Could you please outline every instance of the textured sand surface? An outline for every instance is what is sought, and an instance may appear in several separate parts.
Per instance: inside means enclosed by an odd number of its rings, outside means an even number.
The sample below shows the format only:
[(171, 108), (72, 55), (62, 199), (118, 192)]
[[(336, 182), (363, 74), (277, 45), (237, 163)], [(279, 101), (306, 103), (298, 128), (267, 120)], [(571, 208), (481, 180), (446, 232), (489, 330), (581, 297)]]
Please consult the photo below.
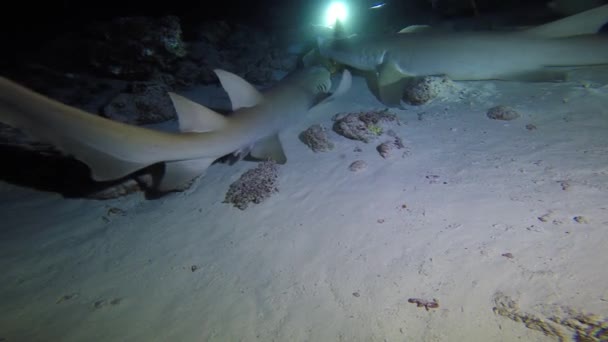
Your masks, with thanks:
[[(0, 183), (0, 299), (0, 341), (494, 341), (555, 341), (560, 333), (571, 338), (575, 330), (549, 318), (570, 318), (574, 312), (593, 314), (599, 323), (608, 316), (608, 172), (608, 87), (603, 86), (602, 71), (578, 75), (580, 81), (529, 84), (502, 82), (458, 83), (454, 94), (426, 105), (395, 111), (403, 125), (392, 127), (409, 151), (397, 150), (384, 160), (375, 149), (382, 140), (366, 144), (329, 133), (336, 147), (330, 152), (314, 153), (297, 139), (297, 134), (316, 122), (330, 128), (332, 114), (384, 108), (357, 76), (350, 92), (330, 105), (313, 110), (305, 121), (281, 134), (289, 162), (280, 168), (279, 192), (266, 201), (242, 211), (222, 202), (229, 185), (255, 163), (215, 164), (193, 190), (148, 201), (138, 194), (109, 201), (74, 199)], [(485, 112), (495, 105), (509, 105), (522, 115), (511, 122), (488, 119)], [(437, 299), (440, 307), (427, 310), (408, 302), (408, 298)], [(518, 304), (504, 310), (493, 310), (500, 298), (509, 298)], [(354, 160), (364, 160), (369, 166), (358, 173), (347, 170)], [(531, 329), (508, 317), (537, 318)]]

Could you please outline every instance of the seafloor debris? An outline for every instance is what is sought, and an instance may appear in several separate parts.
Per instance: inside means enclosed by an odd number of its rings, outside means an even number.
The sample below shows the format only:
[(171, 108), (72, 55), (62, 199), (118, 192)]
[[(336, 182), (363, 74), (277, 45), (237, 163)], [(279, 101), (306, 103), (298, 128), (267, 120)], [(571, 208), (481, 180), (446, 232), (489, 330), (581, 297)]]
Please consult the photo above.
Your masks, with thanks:
[(341, 113), (333, 116), (334, 121), (333, 130), (337, 133), (349, 139), (362, 141), (366, 143), (381, 136), (384, 132), (388, 123), (397, 122), (395, 123), (400, 124), (396, 115), (388, 111), (388, 109), (377, 110), (355, 113)]
[(527, 124), (525, 127), (526, 129), (530, 131), (537, 130), (537, 126), (533, 124)]
[(583, 216), (577, 216), (573, 217), (573, 220), (578, 223), (585, 224), (589, 223), (587, 219)]
[(123, 300), (122, 298), (115, 298), (111, 300), (102, 299), (98, 300), (93, 303), (93, 307), (96, 309), (100, 309), (108, 305), (115, 306), (120, 304)]
[(299, 135), (300, 140), (315, 152), (323, 152), (331, 150), (334, 148), (334, 144), (330, 141), (326, 133), (326, 129), (322, 126), (317, 124), (311, 126)]
[(348, 167), (350, 171), (357, 172), (364, 170), (367, 168), (367, 164), (365, 161), (361, 160), (357, 160), (352, 163)]
[(557, 181), (560, 185), (562, 189), (563, 190), (565, 191), (569, 189), (571, 185), (569, 181), (567, 180), (559, 180), (561, 181)]
[(245, 172), (238, 180), (231, 184), (225, 198), (224, 203), (231, 203), (236, 207), (242, 210), (246, 209), (250, 203), (260, 203), (272, 195), (273, 193), (278, 192), (277, 184), (278, 174), (278, 165), (273, 161), (266, 161), (258, 164), (258, 166)]
[(520, 114), (514, 109), (508, 106), (500, 105), (491, 108), (487, 111), (487, 115), (490, 119), (510, 121), (520, 117)]
[(418, 308), (419, 307), (424, 307), (427, 311), (430, 309), (438, 308), (439, 307), (439, 303), (436, 299), (428, 300), (417, 298), (409, 298), (408, 301), (410, 303), (416, 304)]
[(508, 252), (506, 253), (501, 254), (501, 256), (502, 256), (509, 259), (513, 259), (514, 257), (514, 255), (512, 253)]
[(432, 100), (441, 94), (444, 88), (452, 85), (451, 80), (444, 76), (426, 76), (424, 77), (414, 78), (407, 83), (405, 89), (403, 96), (403, 100), (408, 103), (414, 105), (422, 105)]
[(496, 292), (493, 297), (493, 301), (495, 305), (493, 308), (494, 313), (512, 320), (516, 322), (521, 322), (528, 328), (539, 331), (548, 336), (554, 337), (559, 341), (576, 341), (595, 342), (608, 341), (608, 318), (593, 314), (584, 313), (565, 306), (539, 304), (539, 306), (544, 313), (540, 314), (535, 314), (522, 311), (517, 302), (510, 297), (501, 292)]
[(60, 303), (74, 299), (78, 297), (79, 295), (79, 293), (75, 292), (73, 293), (66, 294), (60, 297), (56, 302), (56, 304), (60, 304)]

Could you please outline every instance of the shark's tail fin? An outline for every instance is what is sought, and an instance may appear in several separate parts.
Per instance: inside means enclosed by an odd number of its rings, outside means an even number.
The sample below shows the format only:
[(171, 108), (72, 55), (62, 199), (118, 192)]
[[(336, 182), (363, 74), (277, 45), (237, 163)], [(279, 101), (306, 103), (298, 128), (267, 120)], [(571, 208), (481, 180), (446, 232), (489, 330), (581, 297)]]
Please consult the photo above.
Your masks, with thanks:
[(527, 30), (525, 32), (544, 37), (555, 38), (565, 37), (598, 33), (608, 22), (608, 4), (607, 4), (570, 16), (542, 25)]
[(91, 170), (93, 180), (104, 181), (121, 178), (146, 166), (151, 164), (152, 160), (147, 160), (141, 152), (141, 146), (131, 143), (132, 137), (142, 128), (120, 123), (91, 114), (48, 98), (3, 77), (0, 77), (0, 121), (23, 131), (42, 141), (52, 144), (65, 153), (87, 164)]
[(96, 181), (107, 181), (120, 179), (148, 166), (165, 161), (164, 167), (160, 175), (154, 175), (153, 184), (149, 184), (151, 190), (166, 191), (178, 189), (186, 182), (201, 174), (213, 162), (214, 158), (166, 161), (170, 154), (167, 148), (181, 143), (177, 135), (121, 123), (92, 114), (64, 104), (44, 96), (5, 78), (0, 76), (0, 121), (23, 131), (42, 141), (52, 144), (63, 152), (85, 163), (91, 171), (91, 177)]
[(346, 38), (348, 35), (345, 28), (343, 22), (338, 19), (336, 19), (333, 29), (333, 38), (335, 39), (339, 39)]

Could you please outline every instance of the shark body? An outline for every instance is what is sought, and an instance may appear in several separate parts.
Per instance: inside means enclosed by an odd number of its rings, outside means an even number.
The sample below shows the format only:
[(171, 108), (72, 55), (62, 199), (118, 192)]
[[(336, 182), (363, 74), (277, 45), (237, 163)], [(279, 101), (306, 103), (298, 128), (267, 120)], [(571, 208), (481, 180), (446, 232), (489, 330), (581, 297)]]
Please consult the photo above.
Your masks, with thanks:
[(292, 73), (262, 94), (246, 81), (238, 76), (223, 70), (215, 70), (221, 84), (229, 95), (233, 111), (230, 116), (224, 116), (175, 93), (169, 93), (178, 114), (180, 132), (165, 132), (126, 124), (101, 117), (58, 102), (35, 92), (5, 78), (0, 78), (0, 121), (20, 129), (43, 141), (49, 142), (65, 153), (85, 163), (91, 169), (91, 177), (96, 181), (107, 181), (119, 179), (154, 164), (163, 163), (165, 168), (162, 174), (155, 176), (148, 189), (162, 193), (182, 188), (191, 181), (204, 173), (208, 166), (220, 157), (233, 153), (247, 154), (260, 159), (272, 159), (283, 164), (286, 160), (278, 135), (283, 129), (302, 118), (311, 108), (342, 94), (350, 87), (350, 73), (343, 73), (341, 83), (330, 97), (331, 80), (329, 71), (320, 67), (311, 67)]
[(394, 34), (363, 37), (357, 36), (319, 41), (319, 54), (336, 62), (358, 70), (376, 72), (379, 99), (388, 105), (399, 106), (406, 80), (411, 77), (444, 75), (454, 80), (487, 80), (491, 79), (508, 80), (539, 81), (563, 79), (564, 74), (551, 67), (566, 67), (608, 64), (608, 36), (595, 34), (608, 19), (608, 5), (523, 31), (506, 32), (502, 31), (464, 31), (451, 32), (420, 26), (406, 29)]

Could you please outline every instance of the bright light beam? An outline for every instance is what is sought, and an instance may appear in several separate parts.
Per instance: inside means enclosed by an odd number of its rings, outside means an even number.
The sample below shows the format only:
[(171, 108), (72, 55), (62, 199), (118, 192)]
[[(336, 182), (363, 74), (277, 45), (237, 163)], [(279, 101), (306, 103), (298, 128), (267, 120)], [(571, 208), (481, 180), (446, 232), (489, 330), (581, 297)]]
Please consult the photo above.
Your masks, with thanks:
[(345, 4), (341, 2), (332, 2), (326, 11), (325, 22), (326, 26), (332, 27), (335, 23), (337, 19), (343, 24), (347, 17), (347, 8)]

